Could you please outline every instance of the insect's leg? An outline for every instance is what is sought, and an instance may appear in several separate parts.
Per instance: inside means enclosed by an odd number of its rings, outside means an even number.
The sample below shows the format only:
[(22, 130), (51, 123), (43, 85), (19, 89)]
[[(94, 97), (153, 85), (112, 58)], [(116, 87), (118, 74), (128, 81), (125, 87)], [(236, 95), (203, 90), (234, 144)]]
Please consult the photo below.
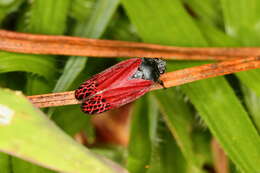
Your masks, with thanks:
[(166, 88), (162, 80), (158, 79), (157, 83), (158, 82), (165, 90)]

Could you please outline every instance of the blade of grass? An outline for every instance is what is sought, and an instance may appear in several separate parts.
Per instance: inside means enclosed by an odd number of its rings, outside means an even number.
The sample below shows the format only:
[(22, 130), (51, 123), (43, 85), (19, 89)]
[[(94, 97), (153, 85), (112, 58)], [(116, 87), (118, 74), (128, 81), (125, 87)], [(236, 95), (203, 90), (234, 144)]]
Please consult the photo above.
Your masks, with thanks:
[[(250, 111), (252, 118), (258, 129), (259, 132), (259, 127), (260, 121), (258, 117), (260, 116), (259, 112), (254, 110), (258, 107), (260, 107), (260, 102), (257, 102), (260, 98), (258, 98), (260, 95), (260, 91), (259, 82), (260, 78), (259, 76), (260, 70), (249, 70), (251, 71), (236, 73), (236, 75), (244, 85), (243, 90), (244, 95), (247, 106)], [(206, 33), (208, 39), (211, 40), (210, 42), (212, 46), (239, 46), (243, 40), (244, 39), (239, 36), (233, 36), (229, 32), (229, 35), (228, 35), (221, 31), (216, 28), (216, 27), (204, 24), (201, 25), (201, 29)], [(234, 25), (232, 20), (231, 24), (228, 17), (229, 15), (231, 19), (232, 18), (236, 18), (237, 14), (235, 14), (231, 13), (232, 9), (235, 8), (239, 8), (239, 6), (243, 5), (241, 1), (238, 1), (242, 4), (232, 3), (232, 6), (235, 6), (229, 8), (225, 7), (226, 18), (226, 27), (228, 28), (229, 25), (239, 30), (239, 27), (242, 27), (243, 24), (241, 23), (246, 23), (248, 24), (243, 26), (244, 27), (246, 27), (250, 29), (254, 23), (250, 18), (250, 14), (246, 14), (251, 12), (251, 8), (249, 11), (250, 5), (246, 8), (244, 10), (241, 14), (238, 15), (241, 15), (248, 19), (248, 21), (240, 22), (242, 21), (236, 21)], [(254, 38), (253, 40), (247, 40), (247, 43), (244, 43), (244, 45), (249, 46), (259, 45), (259, 43), (255, 42)], [(253, 104), (253, 97), (255, 102)], [(224, 3), (228, 3), (226, 0)], [(245, 89), (245, 86), (249, 88)], [(232, 16), (236, 15), (236, 17)], [(251, 35), (253, 34), (252, 32)]]
[[(203, 39), (202, 34), (199, 29), (194, 26), (195, 23), (193, 21), (184, 10), (178, 0), (171, 1), (169, 0), (165, 0), (161, 5), (159, 1), (148, 2), (147, 0), (141, 1), (135, 1), (128, 2), (124, 0), (122, 2), (131, 20), (136, 27), (139, 34), (146, 42), (151, 43), (156, 43), (164, 45), (192, 46), (196, 45), (197, 46), (203, 46), (207, 45), (206, 41)], [(173, 19), (181, 15), (185, 20), (179, 20), (177, 21)], [(163, 33), (157, 32), (164, 28)], [(168, 9), (164, 7), (168, 5)], [(154, 10), (153, 13), (150, 10), (152, 9)], [(184, 38), (189, 38), (188, 41)], [(157, 21), (153, 21), (154, 18)], [(167, 21), (166, 19), (172, 19)], [(192, 35), (191, 33), (197, 33)], [(181, 37), (182, 39), (177, 39)], [(156, 6), (156, 9), (153, 9)]]
[[(199, 119), (196, 120), (198, 121), (194, 121), (193, 131), (192, 132), (191, 136), (193, 140), (193, 144), (194, 148), (192, 149), (196, 152), (197, 160), (199, 160), (201, 164), (202, 163), (203, 170), (206, 171), (205, 168), (205, 167), (212, 168), (213, 166), (212, 154), (211, 147), (212, 136), (209, 130), (207, 129), (205, 129), (205, 124)], [(199, 117), (194, 117), (197, 118)]]
[(198, 21), (197, 23), (200, 28), (203, 32), (203, 33), (209, 44), (213, 46), (224, 47), (235, 47), (239, 46), (239, 42), (233, 38), (229, 36), (224, 32), (216, 27), (204, 22), (200, 22)]
[(56, 69), (53, 63), (53, 60), (46, 56), (45, 58), (36, 58), (35, 59), (36, 55), (23, 55), (12, 53), (0, 52), (0, 73), (4, 73), (18, 71), (22, 71), (31, 73), (36, 74), (40, 76), (42, 76), (47, 80), (51, 81), (54, 80), (53, 76), (53, 72), (56, 72)]
[[(99, 0), (96, 5), (96, 6), (89, 19), (85, 19), (85, 21), (79, 22), (73, 35), (84, 37), (97, 38), (101, 37), (107, 26), (111, 18), (119, 4), (119, 0)], [(75, 80), (76, 78), (83, 69), (87, 62), (87, 58), (77, 57), (72, 56), (67, 62), (63, 73), (56, 84), (56, 85), (53, 92), (57, 92), (64, 91), (68, 90), (71, 85)]]
[(225, 27), (227, 34), (236, 39), (238, 39), (243, 46), (259, 46), (260, 42), (260, 35), (259, 31), (260, 29), (258, 25), (260, 21), (260, 16), (259, 12), (260, 8), (260, 2), (257, 0), (252, 0), (248, 1), (244, 0), (239, 0), (235, 1), (229, 0), (220, 0), (223, 11), (224, 19), (225, 23)]
[(2, 151), (30, 161), (42, 166), (56, 170), (60, 172), (82, 173), (87, 171), (94, 173), (107, 172), (105, 173), (125, 172), (122, 168), (106, 159), (92, 153), (88, 150), (62, 132), (61, 130), (29, 102), (25, 97), (20, 94), (6, 90), (0, 89), (0, 131), (1, 135), (0, 146), (0, 151)]
[[(228, 0), (221, 0), (225, 22), (226, 31), (228, 35), (240, 41), (242, 46), (259, 46), (260, 44), (259, 37), (260, 39), (260, 29), (258, 25), (260, 21), (259, 8), (260, 2), (256, 0), (247, 1), (239, 0), (235, 2)], [(248, 72), (243, 72), (237, 73), (237, 76), (243, 84), (245, 86), (249, 88), (242, 90), (244, 94), (245, 99), (247, 106), (250, 111), (252, 118), (254, 122), (258, 128), (259, 133), (259, 126), (260, 122), (259, 115), (260, 117), (260, 112), (254, 111), (256, 107), (260, 107), (260, 102), (256, 101), (260, 99), (260, 70), (259, 69), (255, 70), (252, 70)], [(255, 98), (255, 103), (252, 103), (249, 98)], [(239, 13), (236, 14), (235, 10), (239, 10)]]
[(256, 127), (257, 127), (259, 133), (260, 131), (260, 105), (259, 107), (260, 101), (260, 97), (257, 95), (251, 90), (249, 88), (242, 85), (242, 89), (244, 94), (245, 103), (248, 108), (248, 110), (250, 113), (254, 122)]
[[(260, 9), (260, 2), (256, 0), (252, 0), (249, 2), (243, 0), (239, 0), (235, 2), (230, 0), (221, 0), (224, 16), (225, 22), (225, 26), (227, 34), (235, 39), (239, 40), (242, 46), (260, 46), (260, 40), (256, 38), (260, 38), (258, 23), (260, 22), (260, 15), (258, 12)], [(237, 74), (238, 78), (248, 87), (252, 89), (260, 97), (260, 86), (259, 88), (260, 80), (260, 70), (253, 70), (248, 72), (242, 72)], [(235, 11), (239, 11), (239, 13), (235, 13)]]
[[(66, 24), (66, 20), (68, 13), (68, 9), (71, 1), (69, 0), (58, 0), (54, 1), (50, 0), (36, 0), (31, 3), (31, 6), (27, 12), (29, 14), (26, 21), (27, 21), (26, 26), (27, 24), (26, 31), (31, 33), (50, 34), (62, 34), (65, 30)], [(42, 93), (48, 91), (50, 88), (50, 84), (48, 85), (42, 80), (34, 76), (28, 76), (28, 80), (27, 91), (31, 94), (38, 93)], [(42, 58), (40, 55), (38, 58)], [(52, 74), (55, 75), (55, 73)]]
[(122, 165), (125, 163), (126, 152), (126, 148), (124, 148), (121, 146), (108, 146), (100, 147), (100, 146), (95, 148), (91, 148), (91, 151), (95, 153), (99, 154), (106, 157), (107, 158), (108, 158), (113, 161)]
[(17, 10), (19, 7), (25, 0), (14, 0), (10, 1), (2, 0), (0, 2), (0, 25), (1, 27), (4, 18), (9, 14)]
[(130, 138), (128, 148), (127, 168), (129, 172), (140, 173), (145, 173), (147, 169), (146, 166), (150, 164), (152, 142), (150, 136), (151, 132), (150, 119), (150, 114), (154, 115), (154, 113), (151, 108), (145, 108), (148, 103), (148, 100), (146, 95), (145, 97), (137, 101), (134, 107), (131, 124)]
[(32, 2), (31, 7), (29, 12), (30, 14), (29, 18), (27, 31), (31, 33), (48, 34), (59, 35), (65, 32), (68, 9), (71, 2), (70, 0), (58, 0), (54, 1), (50, 0), (36, 0)]
[(157, 130), (155, 146), (153, 149), (152, 157), (151, 162), (149, 166), (148, 173), (156, 173), (160, 172), (167, 173), (188, 173), (193, 171), (189, 171), (189, 166), (184, 158), (180, 149), (173, 138), (169, 130), (166, 126), (165, 124), (166, 123), (161, 120), (162, 121), (159, 121)]
[(1, 173), (12, 173), (11, 164), (11, 157), (8, 155), (4, 153), (1, 153), (0, 151), (0, 169)]
[(15, 166), (12, 167), (12, 173), (22, 173), (26, 170), (27, 173), (56, 173), (56, 170), (55, 172), (49, 169), (40, 167), (40, 166), (29, 164), (28, 163), (28, 162), (23, 160), (16, 157), (12, 157), (12, 162), (15, 163)]
[[(259, 166), (259, 159), (260, 151), (259, 147), (260, 143), (256, 130), (250, 121), (247, 114), (236, 97), (234, 93), (223, 77), (217, 77), (219, 78), (209, 79), (182, 86), (183, 91), (187, 94), (209, 127), (231, 159), (236, 163), (238, 167), (246, 172), (255, 172), (260, 169)], [(141, 2), (137, 0), (128, 1), (124, 0), (123, 4), (126, 9), (129, 16), (136, 26), (141, 37), (148, 42), (185, 46), (207, 46), (206, 42), (201, 35), (201, 33), (196, 27), (191, 19), (184, 10), (178, 0), (172, 1), (163, 1), (155, 0), (152, 2), (145, 0)], [(168, 62), (168, 66), (175, 65)], [(175, 33), (178, 28), (179, 33)], [(249, 143), (245, 141), (253, 141)]]
[(87, 116), (82, 112), (80, 110), (80, 106), (78, 105), (74, 105), (66, 107), (61, 107), (57, 109), (55, 109), (55, 112), (53, 116), (52, 115), (52, 120), (68, 134), (71, 136), (74, 136), (75, 134), (80, 132), (80, 131), (88, 129), (87, 131), (88, 141), (91, 136), (90, 134), (92, 134), (94, 130), (90, 120), (91, 118), (91, 116)]
[(93, 8), (93, 6), (96, 2), (96, 0), (74, 0), (72, 4), (71, 3), (71, 8), (69, 14), (71, 17), (78, 21), (83, 21), (87, 19), (85, 18), (88, 18), (91, 13), (91, 12)]
[(106, 39), (113, 40), (122, 40), (135, 42), (140, 41), (140, 40), (135, 30), (127, 17), (128, 16), (122, 15), (121, 16), (119, 11), (113, 18), (112, 22), (111, 23), (108, 27), (108, 28), (104, 34), (104, 36)]
[[(35, 0), (30, 3), (29, 6), (25, 12), (24, 17), (20, 19), (20, 25), (24, 25), (23, 30), (30, 33), (53, 34), (61, 34), (65, 31), (66, 23), (67, 13), (69, 6), (70, 0), (58, 0), (54, 1), (50, 0)], [(54, 80), (47, 82), (41, 78), (35, 75), (27, 74), (27, 81), (26, 90), (27, 94), (44, 93), (50, 92), (54, 84)], [(47, 171), (41, 167), (37, 167), (27, 162), (20, 162), (16, 160), (12, 160), (13, 167), (24, 165), (26, 167), (34, 169), (38, 171), (38, 172), (43, 171)], [(44, 58), (50, 64), (54, 67), (56, 67), (56, 63), (53, 56), (35, 56), (34, 59), (39, 61)], [(56, 77), (57, 71), (49, 68), (46, 68), (47, 73), (52, 76), (52, 79)], [(34, 68), (41, 68), (41, 63)], [(19, 24), (18, 27), (19, 29)], [(36, 145), (38, 144), (33, 144)]]
[(190, 109), (186, 103), (184, 102), (183, 98), (176, 89), (167, 89), (168, 90), (167, 92), (163, 90), (157, 91), (155, 92), (155, 96), (159, 105), (160, 109), (164, 116), (166, 120), (166, 122), (170, 130), (176, 139), (176, 140), (182, 151), (184, 156), (188, 162), (190, 162), (192, 172), (196, 173), (197, 172), (203, 172), (202, 169), (203, 163), (201, 163), (198, 159), (194, 150), (194, 145), (191, 136), (193, 119), (192, 117), (192, 113)]
[(202, 1), (192, 0), (182, 0), (189, 8), (192, 12), (192, 14), (195, 13), (195, 17), (196, 17), (200, 18), (198, 19), (205, 22), (206, 23), (214, 25), (219, 25), (223, 24), (222, 15), (221, 16), (222, 12), (221, 5), (218, 1), (219, 0), (206, 0)]

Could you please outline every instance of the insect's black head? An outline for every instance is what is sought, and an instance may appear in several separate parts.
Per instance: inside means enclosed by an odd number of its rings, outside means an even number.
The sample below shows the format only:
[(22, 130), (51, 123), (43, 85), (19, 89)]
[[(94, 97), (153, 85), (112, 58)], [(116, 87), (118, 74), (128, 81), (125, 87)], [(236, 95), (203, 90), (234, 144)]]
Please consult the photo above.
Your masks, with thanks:
[(147, 80), (151, 80), (158, 83), (160, 75), (164, 73), (166, 69), (166, 62), (160, 59), (156, 58), (142, 58), (142, 63), (139, 67), (135, 74), (134, 73), (133, 78), (139, 78)]

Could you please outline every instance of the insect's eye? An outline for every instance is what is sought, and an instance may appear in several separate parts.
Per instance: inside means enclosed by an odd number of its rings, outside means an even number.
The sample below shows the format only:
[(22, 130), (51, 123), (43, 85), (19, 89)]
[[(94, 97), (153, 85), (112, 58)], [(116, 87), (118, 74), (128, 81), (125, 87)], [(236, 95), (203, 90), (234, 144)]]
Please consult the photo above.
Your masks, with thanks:
[(165, 73), (166, 67), (166, 62), (162, 61), (158, 64), (158, 69), (160, 74), (161, 74)]

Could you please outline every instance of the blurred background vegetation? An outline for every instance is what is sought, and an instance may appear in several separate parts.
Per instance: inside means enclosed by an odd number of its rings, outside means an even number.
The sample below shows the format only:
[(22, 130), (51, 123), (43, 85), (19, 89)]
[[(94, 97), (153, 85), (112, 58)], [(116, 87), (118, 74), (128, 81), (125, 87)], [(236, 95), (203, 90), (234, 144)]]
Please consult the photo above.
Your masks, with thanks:
[[(92, 75), (116, 63), (121, 59), (31, 55), (0, 52), (0, 106), (7, 105), (17, 112), (17, 117), (24, 114), (28, 115), (27, 119), (21, 118), (8, 126), (0, 124), (0, 158), (0, 173), (16, 173), (20, 172), (37, 173), (50, 173), (52, 169), (64, 172), (84, 172), (99, 173), (103, 168), (111, 172), (124, 172), (119, 169), (109, 170), (112, 166), (99, 160), (99, 156), (85, 152), (89, 150), (115, 162), (130, 172), (139, 173), (260, 173), (260, 142), (259, 138), (260, 122), (260, 70), (253, 70), (232, 75), (200, 81), (169, 89), (151, 92), (133, 104), (96, 116), (89, 116), (82, 113), (78, 105), (44, 109), (47, 120), (27, 102), (22, 97), (3, 88), (22, 91), (26, 95), (30, 95), (73, 90), (83, 81)], [(260, 0), (120, 0), (0, 0), (0, 24), (2, 29), (39, 34), (75, 36), (93, 38), (134, 41), (176, 46), (203, 47), (260, 46)], [(208, 63), (203, 61), (167, 61), (167, 71)], [(74, 138), (77, 142), (72, 141), (68, 136)]]

